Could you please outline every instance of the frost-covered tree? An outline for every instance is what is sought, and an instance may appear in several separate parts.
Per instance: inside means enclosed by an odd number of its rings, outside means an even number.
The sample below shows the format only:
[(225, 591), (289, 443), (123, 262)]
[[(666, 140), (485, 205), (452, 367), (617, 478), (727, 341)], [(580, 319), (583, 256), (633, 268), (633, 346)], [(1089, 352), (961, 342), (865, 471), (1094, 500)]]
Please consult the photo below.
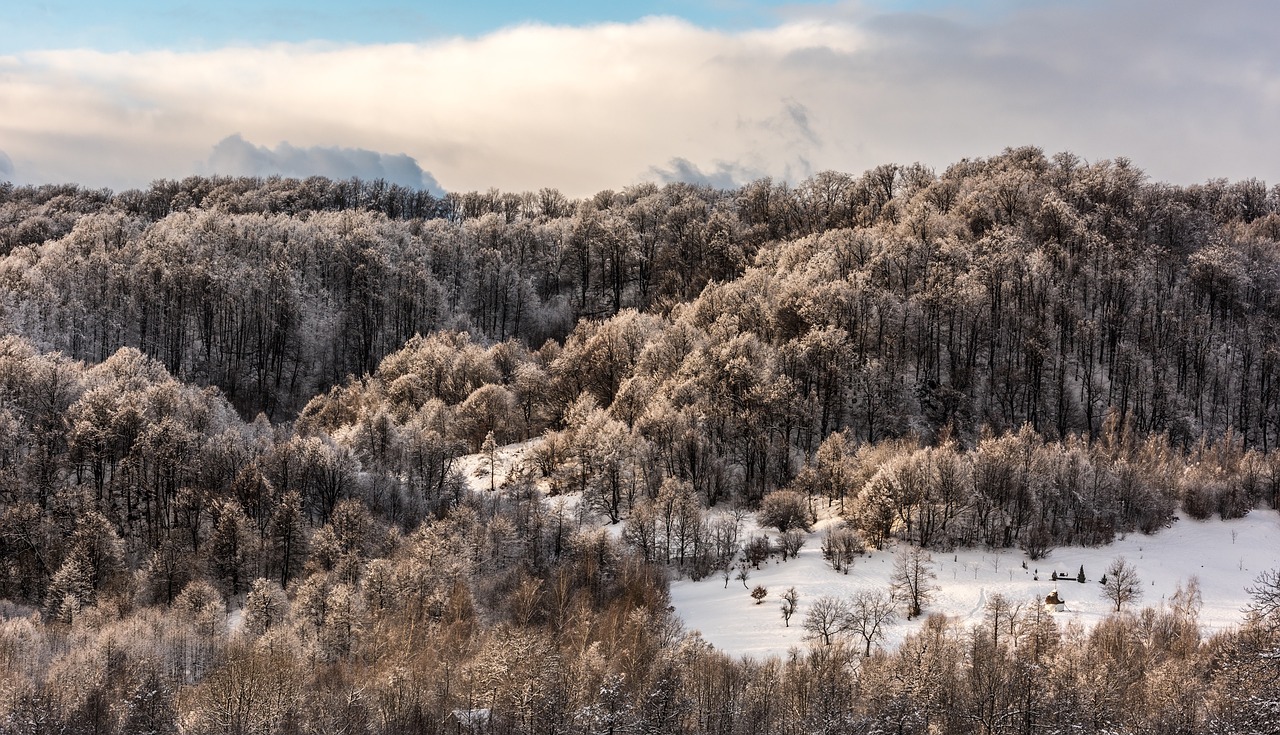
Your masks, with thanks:
[(260, 636), (275, 626), (280, 625), (285, 619), (288, 609), (288, 601), (283, 589), (276, 582), (258, 577), (251, 585), (243, 606), (243, 629), (250, 635), (255, 637)]
[(1273, 631), (1280, 631), (1280, 569), (1272, 569), (1259, 574), (1247, 591), (1251, 599), (1246, 610), (1251, 622), (1259, 627)]
[(93, 581), (93, 567), (81, 554), (76, 553), (68, 557), (55, 573), (50, 581), (46, 596), (46, 613), (52, 619), (68, 623), (83, 609), (91, 605), (96, 597)]
[(248, 519), (239, 503), (234, 500), (228, 499), (219, 504), (213, 530), (206, 548), (209, 570), (216, 580), (221, 581), (228, 593), (234, 596), (247, 589), (253, 556), (253, 537)]
[(306, 538), (301, 496), (296, 490), (290, 490), (282, 495), (271, 517), (268, 530), (274, 566), (279, 570), (279, 581), (281, 586), (287, 586), (290, 580), (301, 571), (306, 555)]
[(781, 533), (793, 529), (806, 532), (811, 528), (812, 516), (805, 498), (799, 493), (787, 490), (778, 490), (763, 497), (757, 516), (761, 525), (776, 527)]

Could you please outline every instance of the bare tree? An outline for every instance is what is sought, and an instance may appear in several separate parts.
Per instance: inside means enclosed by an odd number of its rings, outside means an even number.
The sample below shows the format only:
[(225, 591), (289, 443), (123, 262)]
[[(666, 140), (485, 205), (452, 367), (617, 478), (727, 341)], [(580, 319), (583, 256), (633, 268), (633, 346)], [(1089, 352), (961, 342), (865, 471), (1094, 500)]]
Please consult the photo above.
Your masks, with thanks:
[(891, 578), (891, 590), (894, 598), (906, 604), (908, 620), (921, 615), (923, 608), (932, 598), (933, 594), (938, 588), (932, 581), (936, 579), (931, 555), (921, 547), (908, 546), (897, 553)]
[(836, 571), (843, 571), (846, 575), (855, 557), (863, 553), (864, 547), (856, 531), (846, 527), (838, 527), (831, 530), (823, 540), (822, 549), (824, 558), (828, 560)]
[(862, 637), (865, 644), (864, 656), (870, 656), (872, 645), (883, 638), (884, 628), (897, 618), (892, 597), (879, 590), (861, 589), (853, 597), (849, 607), (848, 628)]
[(805, 534), (795, 529), (790, 529), (780, 535), (779, 540), (779, 545), (782, 551), (782, 557), (784, 561), (788, 558), (796, 558), (800, 550), (804, 545), (806, 538)]
[(1119, 612), (1124, 604), (1134, 602), (1140, 599), (1142, 595), (1141, 582), (1137, 575), (1135, 568), (1122, 557), (1113, 561), (1105, 572), (1104, 577), (1102, 597), (1114, 603), (1116, 612)]
[(782, 596), (781, 610), (785, 625), (789, 628), (789, 621), (797, 609), (799, 594), (794, 587), (790, 587)]
[(839, 637), (848, 632), (850, 623), (850, 607), (847, 601), (830, 596), (823, 596), (814, 602), (806, 615), (803, 625), (808, 638), (819, 640), (825, 645), (830, 645)]
[(1253, 585), (1246, 589), (1251, 599), (1246, 609), (1250, 622), (1270, 630), (1280, 630), (1280, 568), (1261, 573), (1256, 579)]

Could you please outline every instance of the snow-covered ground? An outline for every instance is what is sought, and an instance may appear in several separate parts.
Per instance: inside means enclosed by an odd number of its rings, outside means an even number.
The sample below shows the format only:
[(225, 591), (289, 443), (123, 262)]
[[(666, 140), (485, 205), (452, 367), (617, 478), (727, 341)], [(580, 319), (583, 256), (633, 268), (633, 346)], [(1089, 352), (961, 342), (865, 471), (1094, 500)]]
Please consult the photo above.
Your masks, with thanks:
[[(926, 613), (941, 612), (966, 624), (982, 619), (986, 597), (999, 592), (1013, 602), (1041, 602), (1056, 586), (1066, 603), (1066, 612), (1056, 613), (1061, 624), (1074, 619), (1087, 628), (1108, 615), (1113, 604), (1101, 597), (1100, 577), (1112, 560), (1123, 556), (1135, 567), (1144, 591), (1138, 606), (1158, 606), (1169, 598), (1179, 584), (1197, 575), (1203, 596), (1201, 625), (1207, 632), (1240, 624), (1248, 597), (1245, 590), (1261, 572), (1280, 567), (1280, 513), (1258, 509), (1243, 519), (1198, 521), (1182, 518), (1156, 535), (1131, 534), (1103, 548), (1055, 548), (1047, 558), (1032, 562), (1017, 550), (998, 552), (975, 550), (933, 554), (938, 590)], [(700, 631), (707, 641), (727, 653), (757, 657), (782, 656), (793, 646), (805, 646), (802, 622), (810, 604), (823, 595), (846, 596), (865, 586), (887, 591), (895, 554), (892, 547), (857, 558), (848, 575), (834, 572), (821, 556), (821, 542), (828, 525), (836, 521), (826, 520), (817, 526), (797, 558), (781, 562), (776, 557), (750, 573), (747, 586), (765, 585), (769, 594), (758, 606), (740, 580), (730, 579), (727, 589), (720, 575), (697, 582), (678, 580), (671, 584), (672, 603), (688, 629)], [(920, 619), (908, 622), (901, 619), (889, 628), (883, 645), (892, 648), (923, 623)], [(781, 595), (793, 585), (800, 594), (798, 609), (787, 628), (780, 613)], [(1083, 564), (1088, 582), (1080, 584), (1074, 578)], [(1050, 580), (1054, 570), (1068, 577), (1056, 583)]]
[[(523, 442), (499, 447), (494, 456), (495, 464), (493, 475), (493, 487), (501, 487), (512, 472), (526, 461), (529, 451), (539, 443), (539, 438)], [(455, 466), (473, 491), (486, 491), (490, 489), (490, 473), (487, 458), (482, 454), (471, 454), (458, 457)]]

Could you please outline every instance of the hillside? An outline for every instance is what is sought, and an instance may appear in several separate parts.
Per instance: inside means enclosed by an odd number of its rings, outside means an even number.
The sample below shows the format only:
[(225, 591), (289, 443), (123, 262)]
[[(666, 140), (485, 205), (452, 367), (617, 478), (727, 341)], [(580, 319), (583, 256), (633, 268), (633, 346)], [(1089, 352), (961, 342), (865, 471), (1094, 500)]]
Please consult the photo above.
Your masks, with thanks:
[[(655, 732), (1002, 731), (999, 722), (1086, 732), (1245, 730), (1273, 721), (1276, 681), (1266, 676), (1280, 641), (1280, 352), (1280, 191), (1255, 180), (1178, 187), (1150, 182), (1133, 164), (1021, 148), (935, 170), (888, 164), (855, 176), (825, 171), (793, 186), (764, 179), (735, 189), (645, 184), (573, 202), (555, 191), (429, 195), (379, 182), (197, 177), (119, 193), (64, 187), (0, 187), (0, 730), (18, 732)], [(888, 585), (897, 556), (932, 562), (940, 590), (909, 623), (890, 623), (872, 645), (800, 634), (822, 595), (839, 607), (867, 590), (903, 613), (911, 599)], [(1038, 615), (1051, 570), (1096, 578), (1120, 555), (1133, 564), (1144, 595), (1107, 616), (1095, 582), (1063, 584), (1066, 613)], [(780, 595), (793, 584), (801, 595), (790, 628), (781, 623)], [(850, 570), (838, 575), (822, 557), (825, 542)], [(804, 543), (784, 562), (779, 546)], [(759, 607), (746, 593), (768, 587)]]

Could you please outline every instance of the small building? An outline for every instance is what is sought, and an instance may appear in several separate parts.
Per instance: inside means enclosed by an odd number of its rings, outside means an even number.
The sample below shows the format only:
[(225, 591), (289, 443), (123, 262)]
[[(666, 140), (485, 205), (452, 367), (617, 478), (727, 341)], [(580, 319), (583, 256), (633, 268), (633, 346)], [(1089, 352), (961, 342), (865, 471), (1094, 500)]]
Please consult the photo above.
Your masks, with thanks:
[(1045, 610), (1049, 612), (1061, 612), (1065, 610), (1065, 601), (1060, 597), (1056, 588), (1044, 599)]

